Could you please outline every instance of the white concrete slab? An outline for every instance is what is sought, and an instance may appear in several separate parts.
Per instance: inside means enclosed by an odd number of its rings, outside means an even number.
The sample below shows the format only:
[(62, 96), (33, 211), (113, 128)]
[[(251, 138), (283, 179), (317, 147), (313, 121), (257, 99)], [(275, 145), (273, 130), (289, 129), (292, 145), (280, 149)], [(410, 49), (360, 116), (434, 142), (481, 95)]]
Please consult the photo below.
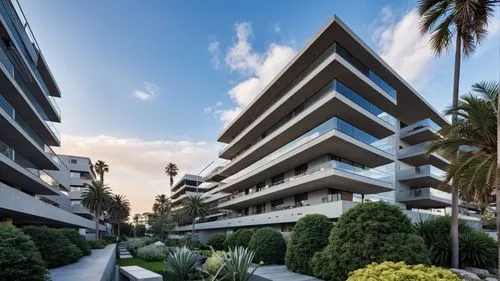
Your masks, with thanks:
[(161, 275), (145, 269), (141, 267), (137, 266), (123, 266), (125, 267), (120, 267), (120, 274), (124, 275), (132, 281), (161, 281), (164, 279)]
[[(274, 281), (322, 281), (314, 277), (297, 273), (292, 272), (287, 269), (285, 265), (270, 265), (266, 266), (259, 266), (254, 273), (255, 275)], [(249, 271), (256, 267), (254, 266)]]

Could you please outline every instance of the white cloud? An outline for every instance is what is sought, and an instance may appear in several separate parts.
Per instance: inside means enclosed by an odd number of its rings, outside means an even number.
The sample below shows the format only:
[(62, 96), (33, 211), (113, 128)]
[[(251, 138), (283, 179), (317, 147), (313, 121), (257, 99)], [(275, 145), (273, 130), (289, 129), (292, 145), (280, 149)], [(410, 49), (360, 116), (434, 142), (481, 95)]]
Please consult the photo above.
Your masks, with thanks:
[(416, 10), (411, 10), (403, 15), (401, 18), (396, 18), (397, 14), (389, 7), (384, 7), (380, 13), (379, 19), (372, 24), (372, 28), (374, 28), (373, 37), (379, 48), (381, 57), (405, 79), (412, 82), (420, 78), (432, 60), (433, 54), (429, 41), (430, 37), (428, 34), (422, 36), (419, 30), (419, 25), (420, 17)]
[(280, 23), (274, 23), (272, 26), (273, 31), (276, 33), (280, 33), (281, 29)]
[(221, 57), (220, 44), (218, 41), (211, 41), (208, 46), (208, 50), (212, 57), (211, 60), (212, 63), (216, 69), (220, 69), (221, 67), (222, 61)]
[(136, 89), (134, 92), (134, 96), (139, 99), (144, 100), (149, 100), (151, 99), (158, 94), (159, 90), (159, 88), (157, 85), (150, 83), (144, 83), (141, 89)]
[(62, 141), (62, 147), (56, 149), (57, 153), (86, 156), (90, 157), (93, 161), (104, 160), (110, 165), (110, 171), (105, 179), (115, 193), (125, 194), (131, 202), (134, 212), (141, 212), (150, 211), (155, 195), (160, 194), (169, 194), (169, 180), (163, 171), (167, 162), (175, 162), (180, 169), (178, 178), (184, 173), (192, 173), (196, 174), (216, 157), (219, 145), (214, 143), (187, 141), (155, 140), (151, 141), (132, 138), (121, 138), (110, 136), (74, 136), (64, 135)]
[(253, 35), (251, 24), (247, 22), (243, 22), (235, 24), (236, 39), (226, 52), (224, 59), (225, 64), (231, 73), (235, 73), (242, 77), (242, 80), (234, 84), (227, 93), (236, 104), (231, 108), (217, 111), (221, 120), (225, 126), (235, 118), (247, 104), (248, 105), (260, 92), (276, 75), (293, 57), (297, 52), (292, 46), (275, 43), (271, 43), (264, 52), (259, 52), (254, 50), (250, 40)]

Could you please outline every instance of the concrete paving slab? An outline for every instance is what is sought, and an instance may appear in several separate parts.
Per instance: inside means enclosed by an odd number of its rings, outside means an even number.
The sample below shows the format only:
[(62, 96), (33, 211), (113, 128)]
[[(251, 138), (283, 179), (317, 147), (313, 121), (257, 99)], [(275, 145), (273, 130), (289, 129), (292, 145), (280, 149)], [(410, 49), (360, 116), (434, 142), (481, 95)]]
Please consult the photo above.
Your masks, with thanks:
[[(321, 280), (311, 276), (295, 273), (287, 270), (286, 266), (282, 265), (270, 265), (268, 266), (260, 266), (255, 270), (254, 274), (261, 277), (274, 281), (321, 281)], [(255, 267), (254, 265), (250, 270), (251, 272)]]

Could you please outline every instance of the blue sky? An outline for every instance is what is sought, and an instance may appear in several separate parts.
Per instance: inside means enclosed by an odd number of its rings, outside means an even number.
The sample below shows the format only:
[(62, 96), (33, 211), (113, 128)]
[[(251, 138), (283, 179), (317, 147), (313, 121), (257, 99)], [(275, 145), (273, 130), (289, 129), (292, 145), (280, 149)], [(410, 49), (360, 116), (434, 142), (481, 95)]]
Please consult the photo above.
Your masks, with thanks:
[[(449, 54), (435, 59), (428, 46), (428, 40), (417, 33), (418, 17), (414, 10), (414, 1), (191, 1), (68, 1), (60, 0), (30, 1), (20, 0), (21, 4), (64, 97), (60, 101), (64, 121), (59, 127), (64, 136), (61, 152), (89, 156), (109, 162), (112, 168), (108, 178), (114, 191), (129, 196), (136, 212), (149, 211), (154, 195), (168, 192), (168, 182), (162, 168), (169, 161), (177, 162), (182, 172), (197, 172), (216, 157), (219, 146), (216, 142), (216, 136), (223, 127), (274, 75), (335, 13), (359, 36), (385, 59), (440, 111), (451, 99), (452, 59)], [(474, 81), (499, 79), (499, 64), (500, 21), (498, 15), (490, 27), (490, 36), (478, 50), (477, 54), (465, 61), (462, 70), (462, 92), (469, 88)]]

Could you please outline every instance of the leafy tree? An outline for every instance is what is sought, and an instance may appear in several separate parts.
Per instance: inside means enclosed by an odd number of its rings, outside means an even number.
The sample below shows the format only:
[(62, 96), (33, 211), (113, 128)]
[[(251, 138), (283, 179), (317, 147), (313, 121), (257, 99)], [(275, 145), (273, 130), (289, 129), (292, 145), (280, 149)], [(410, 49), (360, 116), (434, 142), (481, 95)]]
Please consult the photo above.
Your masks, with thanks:
[(357, 205), (341, 215), (338, 221), (332, 229), (329, 239), (329, 243), (322, 252), (316, 253), (311, 261), (314, 275), (324, 280), (340, 281), (346, 280), (350, 272), (363, 267), (373, 262), (394, 261), (403, 261), (409, 264), (429, 264), (429, 254), (424, 244), (424, 240), (417, 234), (410, 219), (396, 206), (381, 202), (369, 202)]
[[(467, 57), (474, 53), (475, 49), (486, 36), (488, 23), (494, 15), (494, 1), (488, 0), (419, 0), (418, 7), (419, 13), (422, 17), (420, 24), (420, 29), (422, 33), (431, 33), (430, 43), (432, 48), (437, 55), (440, 55), (450, 48), (453, 43), (453, 39), (455, 39), (455, 53), (452, 106), (458, 106), (459, 92), (460, 66), (462, 57)], [(452, 224), (451, 228), (452, 246), (452, 265), (457, 268), (459, 263), (458, 242), (458, 191), (453, 184), (452, 189)], [(454, 114), (452, 120), (453, 124), (457, 123), (458, 116)]]
[(134, 214), (133, 218), (134, 226), (134, 237), (137, 237), (136, 228), (139, 223), (140, 218), (140, 214)]
[(104, 162), (105, 161), (99, 160), (95, 163), (94, 168), (94, 169), (99, 176), (100, 178), (101, 183), (104, 183), (104, 174), (108, 172), (109, 172), (109, 165)]
[(146, 228), (145, 225), (141, 224), (139, 224), (134, 227), (135, 233), (137, 236), (138, 237), (144, 237), (146, 232)]
[(211, 246), (214, 250), (220, 251), (224, 250), (224, 242), (226, 238), (227, 237), (223, 234), (219, 233), (215, 233), (210, 236), (207, 242), (207, 246)]
[(310, 261), (315, 253), (322, 250), (328, 243), (328, 238), (333, 224), (326, 216), (318, 214), (309, 214), (299, 220), (294, 227), (287, 244), (287, 250), (285, 258), (285, 263), (288, 269), (295, 272), (312, 275), (312, 269), (310, 265)]
[[(157, 223), (159, 224), (160, 230), (160, 236), (162, 242), (164, 239), (164, 230), (165, 224), (171, 211), (171, 201), (166, 195), (162, 194), (155, 197), (155, 201), (153, 205), (153, 211), (158, 217)], [(155, 223), (152, 225), (156, 225), (156, 221)]]
[(165, 172), (169, 177), (170, 181), (170, 185), (172, 188), (173, 182), (173, 178), (178, 175), (178, 170), (179, 170), (176, 164), (171, 162), (169, 162), (165, 168)]
[(202, 195), (198, 194), (190, 196), (189, 196), (184, 199), (183, 204), (184, 205), (187, 216), (192, 219), (192, 233), (194, 237), (195, 235), (195, 228), (196, 218), (201, 217), (199, 218), (206, 216), (208, 212), (208, 211), (203, 201), (203, 199)]
[(116, 194), (112, 196), (112, 199), (109, 206), (109, 211), (110, 215), (115, 221), (117, 225), (117, 237), (120, 237), (120, 226), (124, 220), (130, 216), (130, 213), (131, 209), (129, 200), (123, 195), (117, 194)]
[(99, 231), (99, 218), (102, 213), (109, 208), (112, 201), (112, 194), (110, 188), (101, 181), (92, 181), (91, 184), (85, 184), (86, 188), (82, 193), (81, 199), (81, 203), (87, 208), (94, 213), (95, 227), (96, 235), (96, 239), (99, 239), (100, 236)]
[(285, 256), (286, 250), (286, 244), (285, 240), (280, 232), (269, 227), (265, 227), (257, 230), (254, 235), (253, 235), (249, 244), (249, 249), (255, 252), (255, 261), (258, 263), (263, 262), (266, 264), (283, 264)]

